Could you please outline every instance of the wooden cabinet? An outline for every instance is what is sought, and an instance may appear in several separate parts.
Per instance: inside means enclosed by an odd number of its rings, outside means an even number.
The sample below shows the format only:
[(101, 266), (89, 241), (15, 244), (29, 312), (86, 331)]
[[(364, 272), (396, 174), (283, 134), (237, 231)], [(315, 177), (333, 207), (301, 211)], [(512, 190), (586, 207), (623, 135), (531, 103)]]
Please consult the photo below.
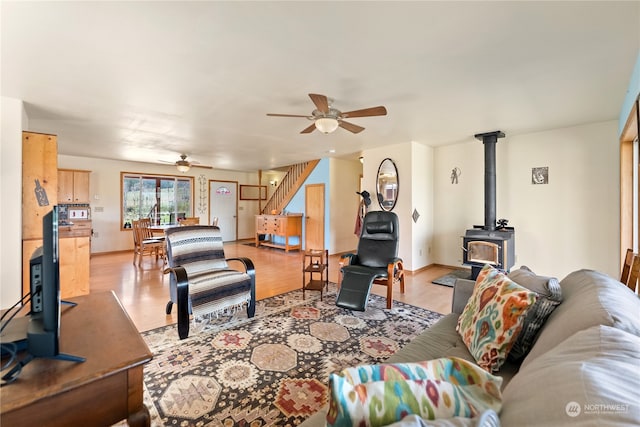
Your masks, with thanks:
[[(30, 132), (23, 132), (22, 151), (22, 252), (23, 267), (22, 290), (24, 295), (30, 292), (29, 261), (36, 248), (42, 246), (42, 218), (61, 200), (58, 196), (57, 136)], [(85, 221), (74, 230), (70, 230), (69, 237), (65, 237), (65, 230), (61, 229), (59, 242), (60, 254), (60, 281), (61, 297), (66, 298), (89, 293), (90, 240), (91, 221)], [(89, 203), (89, 171), (72, 171), (71, 175), (73, 182), (71, 186), (79, 190), (72, 189), (73, 199), (78, 195), (78, 203)], [(68, 175), (62, 174), (64, 180), (68, 180)], [(71, 203), (77, 203), (74, 199)]]
[[(255, 238), (256, 248), (261, 245), (285, 249), (287, 252), (292, 249), (301, 249), (302, 225), (302, 214), (292, 214), (288, 215), (256, 215), (256, 233)], [(291, 238), (297, 237), (297, 242), (292, 243)], [(278, 238), (283, 239), (280, 242)]]
[(22, 149), (22, 236), (23, 240), (42, 238), (42, 219), (52, 208), (58, 200), (57, 191), (57, 139), (56, 135), (51, 135), (28, 132), (23, 132)]
[(90, 203), (89, 177), (90, 171), (82, 170), (58, 169), (58, 202), (62, 204)]
[(59, 234), (60, 238), (77, 237), (90, 237), (92, 224), (91, 220), (81, 220), (73, 219), (73, 225), (59, 225)]
[(53, 135), (30, 132), (23, 132), (22, 137), (22, 247), (23, 272), (22, 283), (23, 294), (30, 292), (29, 275), (29, 261), (36, 248), (42, 246), (42, 219), (52, 208), (57, 202), (57, 137)]
[(76, 296), (89, 294), (90, 266), (90, 237), (69, 237), (59, 239), (60, 251), (60, 259), (59, 263), (61, 290), (61, 298), (70, 298)]

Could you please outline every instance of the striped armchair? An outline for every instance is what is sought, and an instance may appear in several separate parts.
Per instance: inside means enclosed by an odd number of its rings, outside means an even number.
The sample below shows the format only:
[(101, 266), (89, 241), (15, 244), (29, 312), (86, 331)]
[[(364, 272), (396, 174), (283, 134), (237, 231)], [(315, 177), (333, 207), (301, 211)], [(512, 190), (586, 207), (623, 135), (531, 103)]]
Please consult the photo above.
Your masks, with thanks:
[[(216, 314), (229, 310), (239, 309), (246, 304), (248, 317), (253, 317), (255, 313), (255, 269), (251, 260), (245, 257), (225, 259), (222, 238), (218, 227), (205, 225), (195, 225), (171, 228), (166, 231), (167, 257), (170, 274), (170, 299), (166, 307), (166, 314), (171, 314), (173, 303), (177, 304), (178, 324), (178, 333), (181, 340), (188, 336), (190, 314), (197, 316), (212, 313)], [(242, 261), (245, 272), (230, 269), (226, 261)]]

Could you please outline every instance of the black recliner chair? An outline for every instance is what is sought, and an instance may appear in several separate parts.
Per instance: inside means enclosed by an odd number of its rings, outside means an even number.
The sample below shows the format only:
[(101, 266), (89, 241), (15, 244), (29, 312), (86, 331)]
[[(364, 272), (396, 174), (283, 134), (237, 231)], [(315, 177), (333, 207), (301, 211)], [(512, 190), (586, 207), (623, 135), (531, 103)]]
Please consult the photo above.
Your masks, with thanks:
[(361, 234), (356, 254), (347, 254), (342, 256), (342, 261), (345, 265), (341, 269), (342, 281), (336, 302), (337, 306), (352, 310), (365, 311), (371, 287), (374, 283), (387, 286), (387, 310), (392, 307), (393, 285), (400, 283), (400, 291), (404, 294), (404, 279), (402, 259), (398, 258), (399, 236), (399, 223), (397, 215), (393, 212), (379, 211), (371, 211), (366, 214), (363, 222)]

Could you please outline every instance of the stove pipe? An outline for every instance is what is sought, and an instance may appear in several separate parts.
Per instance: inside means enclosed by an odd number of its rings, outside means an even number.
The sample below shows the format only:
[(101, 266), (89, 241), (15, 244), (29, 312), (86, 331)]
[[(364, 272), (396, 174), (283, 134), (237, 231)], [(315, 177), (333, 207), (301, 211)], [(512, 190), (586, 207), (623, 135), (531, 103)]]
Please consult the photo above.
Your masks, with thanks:
[(484, 229), (492, 231), (496, 230), (496, 152), (495, 147), (498, 138), (502, 138), (506, 135), (500, 131), (484, 133), (474, 135), (475, 138), (482, 141), (484, 145), (485, 172), (484, 183), (485, 206), (484, 209), (485, 213), (484, 218)]

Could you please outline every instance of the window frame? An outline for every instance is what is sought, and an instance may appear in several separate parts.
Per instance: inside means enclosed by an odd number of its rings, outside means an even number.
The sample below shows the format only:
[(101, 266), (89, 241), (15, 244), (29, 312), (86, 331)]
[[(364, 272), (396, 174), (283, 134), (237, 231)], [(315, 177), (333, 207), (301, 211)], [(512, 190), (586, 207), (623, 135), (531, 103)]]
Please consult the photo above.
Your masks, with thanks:
[(637, 243), (640, 239), (640, 226), (637, 222), (637, 214), (640, 210), (640, 197), (638, 197), (639, 175), (635, 145), (640, 133), (640, 95), (634, 103), (626, 122), (620, 137), (620, 268), (623, 264), (627, 248), (633, 248), (634, 252), (638, 250)]
[[(169, 180), (173, 180), (175, 184), (179, 181), (188, 181), (190, 186), (189, 197), (189, 212), (185, 212), (187, 217), (193, 217), (194, 215), (195, 192), (194, 183), (194, 177), (190, 176), (166, 174), (160, 174), (137, 172), (130, 172), (120, 171), (120, 231), (127, 231), (132, 229), (125, 226), (126, 216), (124, 210), (125, 197), (124, 192), (125, 187), (124, 182), (125, 178), (154, 179), (156, 180), (156, 200), (158, 200), (158, 184), (162, 179)], [(174, 215), (177, 211), (177, 207), (174, 203)]]

